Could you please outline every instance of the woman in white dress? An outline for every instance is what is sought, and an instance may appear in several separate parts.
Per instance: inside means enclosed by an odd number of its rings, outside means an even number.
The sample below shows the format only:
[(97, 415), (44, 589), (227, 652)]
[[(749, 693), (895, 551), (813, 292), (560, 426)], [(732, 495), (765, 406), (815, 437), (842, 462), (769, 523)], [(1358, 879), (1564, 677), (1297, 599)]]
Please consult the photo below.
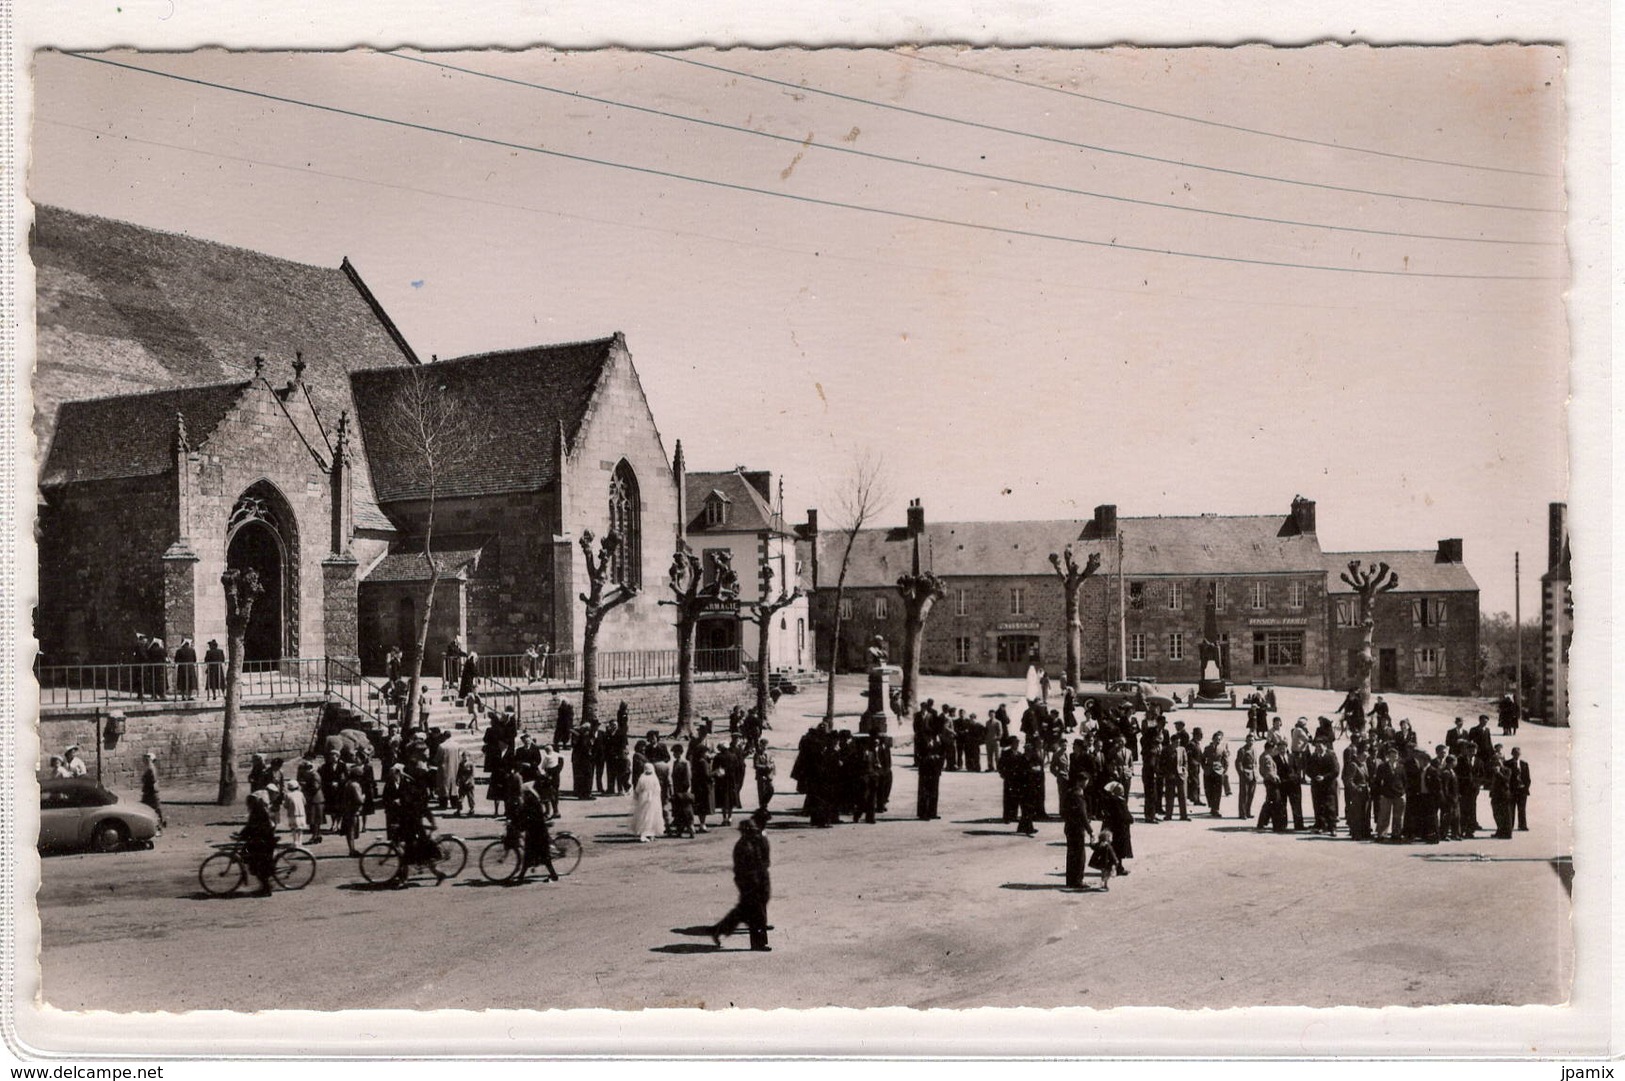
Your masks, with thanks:
[(642, 842), (649, 842), (664, 831), (664, 822), (661, 803), (661, 787), (652, 764), (645, 763), (641, 775), (637, 778), (633, 792), (634, 799), (631, 821), (631, 832)]

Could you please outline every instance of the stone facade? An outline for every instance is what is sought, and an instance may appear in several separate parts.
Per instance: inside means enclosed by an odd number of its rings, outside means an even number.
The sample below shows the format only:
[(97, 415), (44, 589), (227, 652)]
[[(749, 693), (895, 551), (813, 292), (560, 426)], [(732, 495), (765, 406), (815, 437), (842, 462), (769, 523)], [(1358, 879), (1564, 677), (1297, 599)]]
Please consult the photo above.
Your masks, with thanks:
[[(1378, 596), (1373, 604), (1373, 691), (1467, 695), (1476, 693), (1479, 655), (1479, 600), (1477, 592), (1408, 592), (1403, 589)], [(1332, 646), (1330, 685), (1343, 690), (1355, 683), (1355, 659), (1362, 645), (1363, 628), (1348, 624), (1348, 615), (1334, 605), (1330, 614)], [(1425, 616), (1417, 606), (1428, 606)]]
[[(1306, 574), (1272, 576), (1242, 575), (1200, 578), (1127, 578), (1124, 593), (1138, 587), (1143, 607), (1127, 609), (1128, 674), (1169, 682), (1195, 682), (1199, 677), (1197, 644), (1203, 631), (1203, 603), (1209, 583), (1222, 580), (1226, 605), (1218, 614), (1221, 656), (1228, 654), (1227, 678), (1240, 684), (1263, 678), (1286, 685), (1323, 687), (1327, 653), (1324, 577)], [(1067, 637), (1064, 588), (1057, 575), (945, 577), (946, 595), (934, 604), (926, 623), (922, 672), (1013, 677), (1025, 674), (1030, 656), (1021, 639), (1033, 638), (1039, 664), (1057, 678), (1064, 671)], [(1103, 572), (1085, 581), (1080, 592), (1081, 677), (1090, 681), (1118, 678), (1120, 657), (1116, 576)], [(862, 666), (864, 650), (873, 634), (884, 634), (896, 655), (903, 630), (901, 600), (894, 588), (848, 588), (853, 618), (843, 631), (842, 669)], [(1254, 635), (1301, 634), (1298, 664), (1271, 664), (1269, 642), (1255, 664)], [(822, 591), (815, 600), (815, 618), (823, 628), (831, 626), (833, 591)], [(1264, 607), (1252, 608), (1253, 589), (1264, 587)], [(1180, 591), (1181, 608), (1169, 607), (1175, 586)], [(1292, 605), (1294, 583), (1300, 589), (1298, 606)], [(1279, 642), (1273, 656), (1282, 656)]]
[[(433, 659), (455, 635), (468, 647), (487, 654), (522, 653), (530, 643), (555, 643), (554, 538), (557, 532), (557, 495), (553, 492), (511, 493), (441, 499), (436, 502), (434, 529), (436, 550), (449, 546), (479, 550), (478, 562), (467, 569), (465, 582), (441, 581), (429, 641), (427, 670), (438, 675)], [(400, 625), (404, 599), (420, 614), (428, 585), (424, 581), (364, 581), (361, 589), (363, 661), (369, 674), (382, 671), (384, 654), (392, 644), (406, 649), (418, 628)], [(425, 501), (391, 503), (387, 509), (405, 534), (421, 536), (429, 507)]]
[(573, 545), (569, 576), (553, 584), (560, 602), (555, 608), (557, 615), (570, 614), (555, 630), (562, 649), (581, 650), (582, 606), (576, 597), (587, 589), (585, 562), (576, 540), (588, 529), (600, 540), (609, 530), (610, 481), (616, 468), (624, 459), (636, 477), (639, 500), (640, 593), (608, 615), (599, 635), (599, 648), (612, 650), (675, 649), (676, 639), (672, 610), (657, 603), (670, 595), (665, 582), (679, 533), (677, 480), (624, 341), (617, 335), (609, 353), (609, 358), (562, 467), (560, 538)]

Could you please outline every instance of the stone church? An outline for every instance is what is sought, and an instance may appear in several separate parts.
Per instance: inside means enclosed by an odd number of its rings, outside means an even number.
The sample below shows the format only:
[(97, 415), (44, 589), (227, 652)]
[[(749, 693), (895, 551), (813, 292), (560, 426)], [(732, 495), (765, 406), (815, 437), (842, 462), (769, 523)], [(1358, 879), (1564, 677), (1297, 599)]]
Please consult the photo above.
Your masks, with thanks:
[[(485, 654), (515, 653), (536, 642), (564, 652), (579, 649), (585, 565), (577, 540), (583, 530), (626, 537), (610, 574), (641, 592), (607, 619), (600, 641), (605, 649), (670, 649), (674, 644), (670, 614), (656, 606), (678, 528), (681, 476), (672, 467), (622, 336), (425, 362), (412, 350), (348, 259), (327, 269), (52, 207), (38, 207), (30, 248), (37, 275), (36, 434), (40, 447), (36, 632), (44, 664), (100, 664), (129, 660), (137, 633), (162, 635), (168, 647), (226, 637), (221, 573), (231, 567), (256, 569), (266, 587), (244, 642), (248, 660), (355, 656), (374, 671), (389, 646), (410, 640), (430, 579), (427, 548), (440, 568), (429, 653), (456, 637)], [(426, 459), (405, 421), (424, 400), (459, 438)]]

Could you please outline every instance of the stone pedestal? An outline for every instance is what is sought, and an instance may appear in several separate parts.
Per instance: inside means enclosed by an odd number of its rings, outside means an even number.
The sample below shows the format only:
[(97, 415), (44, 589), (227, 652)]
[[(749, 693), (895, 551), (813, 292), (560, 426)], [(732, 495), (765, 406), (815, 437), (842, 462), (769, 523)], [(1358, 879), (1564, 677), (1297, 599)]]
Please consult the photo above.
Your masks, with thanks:
[(869, 669), (868, 676), (867, 707), (859, 722), (859, 732), (882, 737), (887, 734), (889, 721), (890, 679), (901, 674), (901, 669), (891, 665), (877, 665)]

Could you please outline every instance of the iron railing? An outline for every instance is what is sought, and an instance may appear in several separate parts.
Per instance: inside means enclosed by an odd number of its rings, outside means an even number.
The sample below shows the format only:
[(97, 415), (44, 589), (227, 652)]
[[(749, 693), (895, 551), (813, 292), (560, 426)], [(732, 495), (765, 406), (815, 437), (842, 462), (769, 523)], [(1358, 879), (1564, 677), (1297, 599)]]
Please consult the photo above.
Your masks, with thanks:
[(342, 702), (372, 725), (381, 726), (387, 706), (381, 686), (364, 676), (357, 668), (341, 660), (328, 659), (326, 666), (326, 691), (329, 696)]
[[(43, 706), (152, 701), (223, 700), (225, 690), (210, 691), (210, 667), (217, 669), (217, 681), (223, 688), (226, 664), (210, 665), (204, 662), (181, 664), (170, 661), (138, 664), (88, 665), (35, 665)], [(289, 658), (280, 660), (245, 662), (240, 676), (241, 696), (244, 700), (302, 697), (329, 692), (329, 661), (325, 658)]]
[[(581, 678), (581, 657), (578, 652), (532, 657), (527, 654), (480, 655), (478, 663), (482, 676), (493, 676), (521, 687), (537, 683), (579, 683)], [(610, 682), (677, 679), (679, 673), (678, 652), (675, 648), (661, 650), (597, 651), (597, 674), (600, 682)], [(693, 672), (699, 675), (737, 674), (746, 670), (746, 662), (739, 646), (720, 649), (697, 649), (693, 651)]]

